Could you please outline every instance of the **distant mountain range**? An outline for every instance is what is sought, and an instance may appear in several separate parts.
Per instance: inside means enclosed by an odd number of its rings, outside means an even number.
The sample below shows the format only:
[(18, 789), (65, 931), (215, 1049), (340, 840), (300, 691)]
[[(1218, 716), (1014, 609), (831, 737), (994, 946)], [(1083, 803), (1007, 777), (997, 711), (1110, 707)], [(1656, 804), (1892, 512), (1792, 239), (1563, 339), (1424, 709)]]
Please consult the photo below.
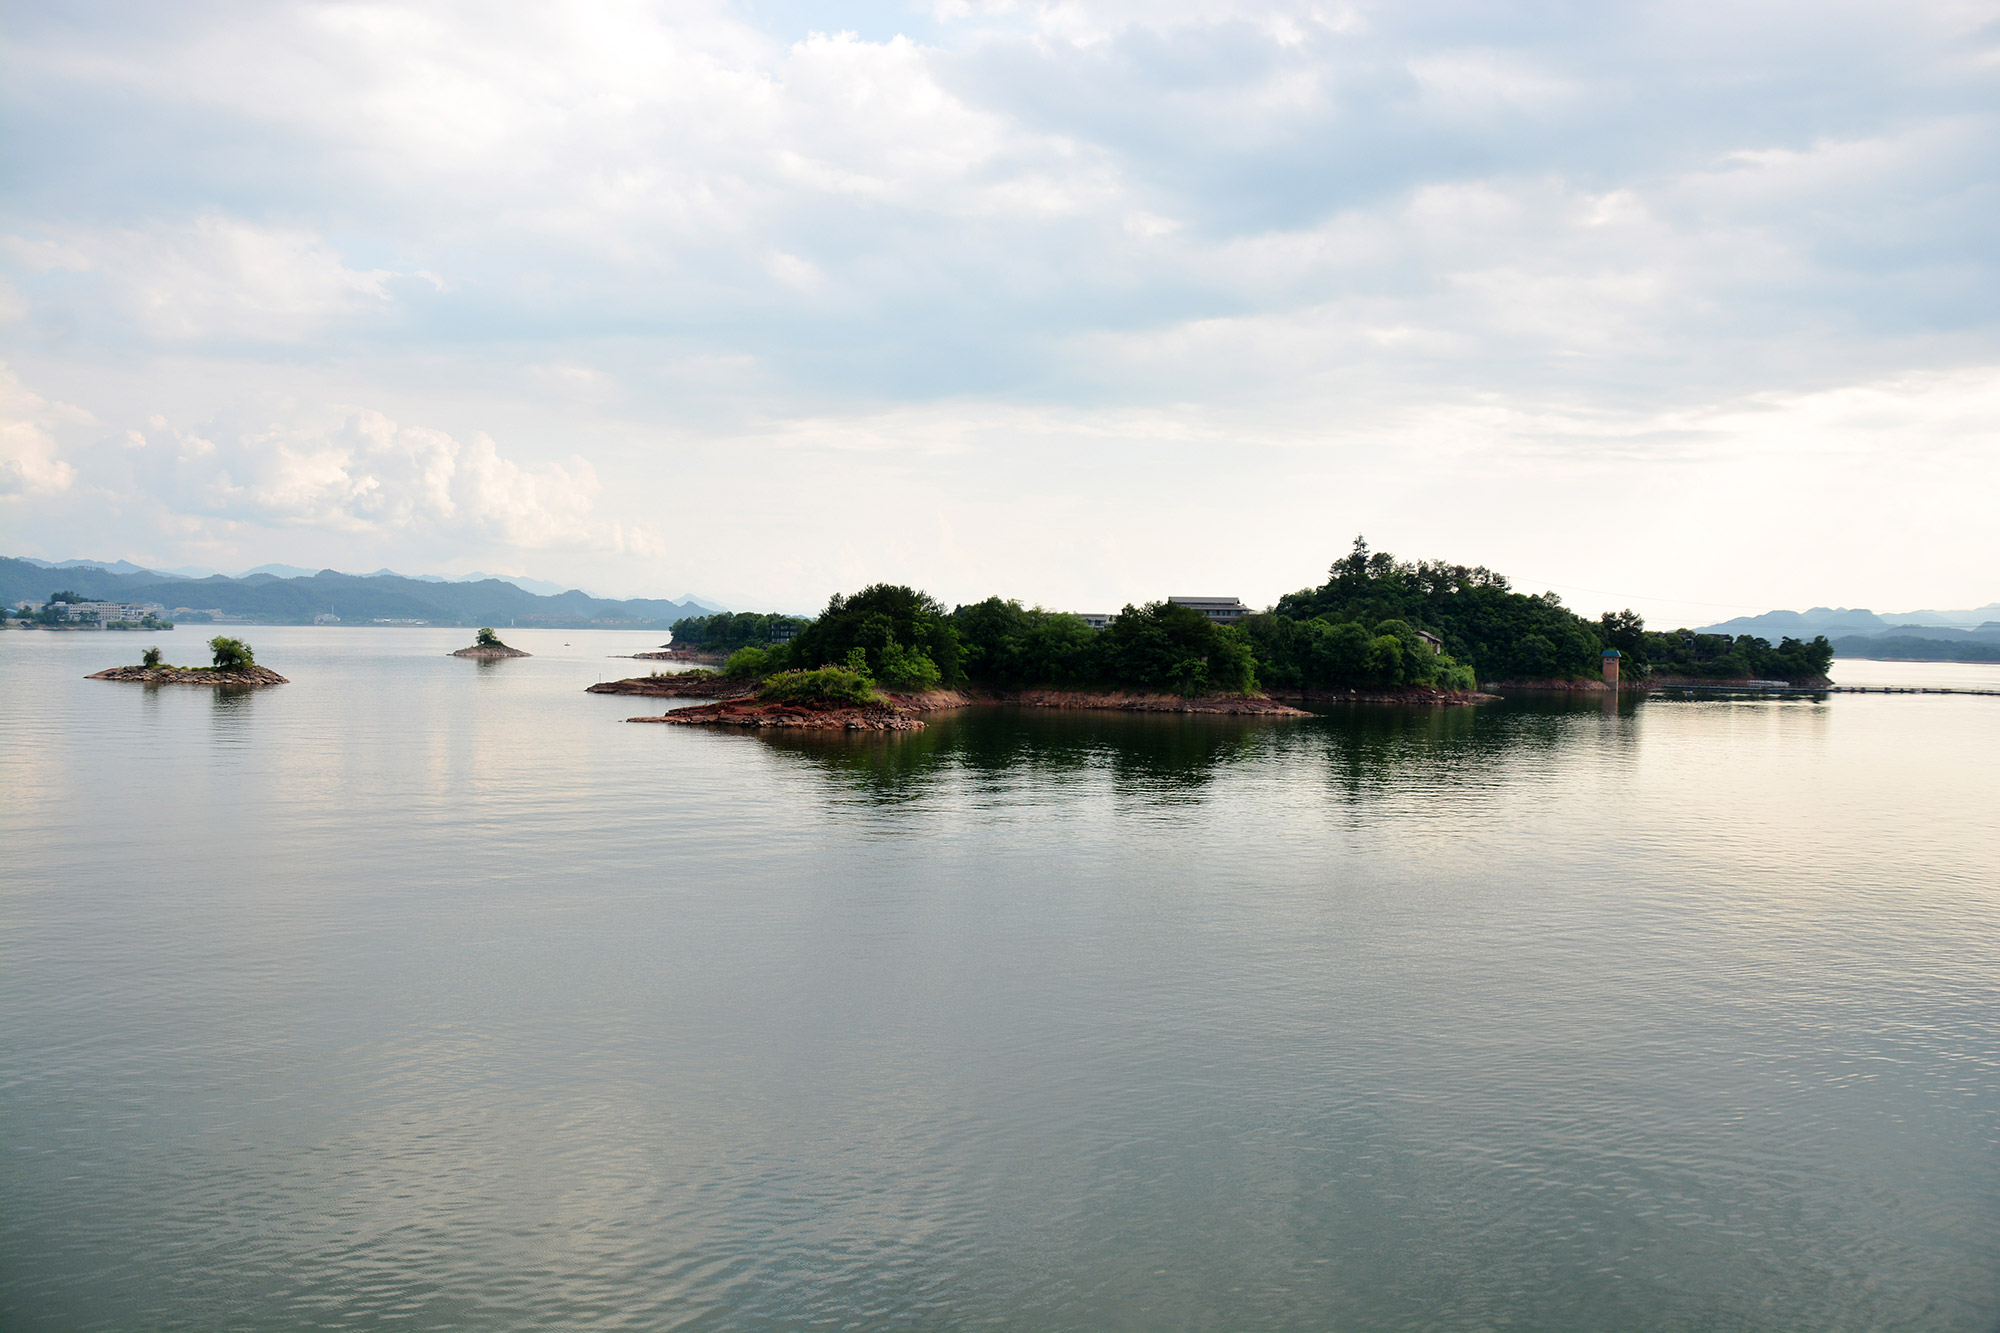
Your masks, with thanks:
[(109, 562), (0, 557), (0, 602), (44, 601), (53, 591), (69, 589), (94, 599), (163, 605), (170, 619), (189, 621), (214, 620), (280, 624), (312, 623), (317, 616), (334, 615), (344, 624), (384, 621), (473, 626), (603, 627), (665, 629), (676, 619), (726, 609), (696, 599), (602, 599), (546, 582), (471, 575), (449, 580), (439, 576), (405, 576), (386, 570), (360, 575), (268, 564), (235, 577), (214, 573), (151, 570), (122, 560)]
[[(314, 578), (324, 571), (277, 563), (266, 563), (231, 576), (211, 568), (186, 566), (169, 569), (150, 569), (124, 560), (110, 561), (75, 559), (53, 562), (31, 557), (16, 558), (48, 570), (91, 567), (122, 575), (149, 574), (159, 578), (202, 579), (218, 577), (244, 579), (254, 575), (265, 574), (281, 579)], [(428, 574), (404, 575), (384, 567), (362, 577), (396, 577), (431, 583), (473, 583), (496, 579), (541, 596), (559, 596), (574, 590), (552, 582), (519, 576), (495, 575), (479, 572), (455, 576)], [(672, 601), (700, 606), (710, 612), (727, 610), (719, 603), (688, 593)]]
[(1818, 607), (1804, 612), (1780, 610), (1705, 626), (1696, 632), (1736, 635), (1751, 634), (1776, 642), (1784, 636), (1805, 639), (1824, 634), (1832, 641), (1837, 656), (1921, 660), (2000, 661), (2000, 601), (1978, 608), (1954, 611), (1931, 610), (1880, 614), (1867, 609)]

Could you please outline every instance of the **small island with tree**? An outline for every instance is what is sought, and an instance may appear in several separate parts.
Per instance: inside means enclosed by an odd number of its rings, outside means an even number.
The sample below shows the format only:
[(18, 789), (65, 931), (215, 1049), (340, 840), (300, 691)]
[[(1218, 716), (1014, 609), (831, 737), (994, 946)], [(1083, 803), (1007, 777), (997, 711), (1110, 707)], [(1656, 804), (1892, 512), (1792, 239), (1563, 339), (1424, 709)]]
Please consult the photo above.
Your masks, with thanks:
[(474, 645), (451, 652), (451, 656), (491, 660), (509, 658), (529, 657), (533, 654), (505, 645), (492, 628), (484, 627), (477, 630)]
[(187, 667), (164, 664), (158, 647), (146, 648), (140, 664), (112, 668), (92, 674), (86, 679), (129, 681), (151, 684), (191, 684), (215, 686), (258, 686), (290, 683), (286, 677), (256, 663), (250, 645), (238, 639), (218, 636), (209, 641), (213, 664), (205, 667)]

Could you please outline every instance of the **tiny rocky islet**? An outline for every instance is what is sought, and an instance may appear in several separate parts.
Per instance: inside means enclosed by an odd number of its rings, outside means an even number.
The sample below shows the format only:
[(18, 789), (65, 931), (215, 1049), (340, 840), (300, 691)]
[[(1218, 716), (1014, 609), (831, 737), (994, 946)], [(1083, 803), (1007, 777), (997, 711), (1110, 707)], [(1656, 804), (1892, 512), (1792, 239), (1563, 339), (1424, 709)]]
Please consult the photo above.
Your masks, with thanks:
[(207, 667), (187, 667), (164, 663), (158, 647), (147, 648), (140, 664), (115, 667), (91, 674), (86, 678), (154, 684), (189, 684), (216, 687), (237, 687), (288, 684), (288, 678), (269, 668), (256, 663), (250, 645), (234, 638), (218, 636), (208, 641), (214, 663)]
[(525, 658), (533, 655), (523, 650), (517, 649), (503, 643), (493, 629), (482, 627), (477, 632), (475, 641), (472, 645), (456, 650), (449, 655), (454, 657), (493, 660), (509, 658)]

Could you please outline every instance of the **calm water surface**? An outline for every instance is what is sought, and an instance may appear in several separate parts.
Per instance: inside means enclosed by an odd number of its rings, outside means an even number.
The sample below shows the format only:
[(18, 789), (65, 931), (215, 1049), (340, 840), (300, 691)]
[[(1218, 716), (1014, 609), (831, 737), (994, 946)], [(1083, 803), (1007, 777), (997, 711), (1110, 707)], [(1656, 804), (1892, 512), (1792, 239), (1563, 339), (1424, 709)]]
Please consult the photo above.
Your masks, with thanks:
[(0, 633), (0, 1325), (11, 1328), (1971, 1329), (2000, 1324), (2000, 699), (1953, 696), (1506, 704), (1441, 712), (1374, 709), (1286, 723), (969, 711), (907, 738), (774, 738), (622, 724), (648, 703), (581, 692), (645, 636), (511, 632), (536, 657), (487, 665), (444, 657), (465, 631), (255, 628), (249, 637), (293, 685), (240, 695), (81, 680), (157, 640), (172, 660), (199, 661), (203, 635)]

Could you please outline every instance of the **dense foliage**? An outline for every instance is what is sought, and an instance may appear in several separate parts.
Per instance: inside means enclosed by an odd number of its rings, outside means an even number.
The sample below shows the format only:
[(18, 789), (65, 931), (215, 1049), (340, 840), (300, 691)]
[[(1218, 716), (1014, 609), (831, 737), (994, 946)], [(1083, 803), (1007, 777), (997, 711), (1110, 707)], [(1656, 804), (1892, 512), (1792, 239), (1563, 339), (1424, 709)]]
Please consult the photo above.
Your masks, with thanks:
[(760, 684), (757, 694), (760, 699), (771, 702), (841, 705), (865, 705), (878, 699), (868, 675), (843, 667), (836, 666), (815, 669), (786, 671), (770, 676)]
[(1077, 616), (1038, 608), (1028, 609), (998, 596), (956, 608), (951, 620), (961, 642), (962, 668), (968, 678), (994, 688), (1017, 688), (1030, 685), (1077, 686), (1098, 683), (1096, 656), (1098, 633)]
[(994, 689), (1036, 686), (1093, 687), (1190, 693), (1247, 692), (1257, 688), (1253, 658), (1247, 637), (1190, 609), (1163, 603), (1127, 608), (1103, 631), (1093, 630), (1079, 618), (993, 597), (948, 613), (932, 598), (911, 588), (877, 584), (849, 597), (834, 596), (824, 613), (789, 643), (739, 648), (724, 665), (725, 675), (757, 679), (789, 670), (841, 666), (897, 691), (912, 692), (971, 681)]
[(475, 646), (482, 647), (504, 647), (495, 630), (489, 627), (478, 628), (475, 638)]
[(1171, 690), (1190, 695), (1213, 693), (1246, 693), (1258, 688), (1252, 648), (1239, 628), (1222, 625), (1187, 607), (1161, 602), (1135, 608), (1129, 605), (1094, 637), (1091, 657), (1095, 682), (1112, 687), (1147, 690)]
[(748, 646), (762, 646), (802, 630), (809, 622), (803, 618), (776, 614), (718, 612), (711, 615), (680, 618), (672, 623), (672, 641), (675, 646), (708, 649), (725, 653)]
[(250, 645), (240, 640), (222, 636), (217, 636), (209, 641), (215, 668), (225, 670), (246, 668), (254, 665), (254, 656)]
[[(1316, 688), (1365, 684), (1467, 686), (1471, 671), (1488, 680), (1596, 676), (1602, 647), (1595, 626), (1564, 608), (1554, 593), (1531, 596), (1513, 592), (1506, 577), (1486, 568), (1436, 561), (1402, 562), (1385, 552), (1373, 552), (1357, 537), (1350, 553), (1332, 564), (1325, 584), (1283, 596), (1268, 617), (1252, 617), (1246, 627), (1259, 647), (1259, 670), (1270, 683)], [(1412, 652), (1410, 640), (1419, 629), (1443, 639), (1443, 653)], [(1394, 652), (1384, 639), (1398, 641)]]
[(848, 663), (857, 649), (869, 675), (890, 689), (911, 691), (956, 685), (963, 679), (960, 639), (951, 618), (933, 597), (907, 587), (875, 583), (848, 597), (833, 595), (823, 613), (799, 632), (789, 645), (778, 645), (769, 650), (774, 659), (781, 656), (790, 664), (806, 668)]
[(1797, 683), (1810, 683), (1825, 679), (1834, 659), (1834, 646), (1822, 635), (1808, 642), (1785, 636), (1775, 648), (1765, 639), (1752, 635), (1698, 634), (1683, 628), (1670, 633), (1645, 631), (1643, 620), (1629, 611), (1604, 615), (1600, 630), (1607, 646), (1619, 649), (1629, 672), (1634, 664), (1640, 674), (1719, 679), (1782, 679)]
[(1651, 633), (1630, 610), (1588, 621), (1566, 609), (1555, 594), (1523, 595), (1491, 569), (1436, 562), (1401, 562), (1357, 539), (1351, 552), (1331, 565), (1325, 584), (1286, 595), (1270, 610), (1228, 625), (1171, 602), (1126, 607), (1100, 631), (1076, 617), (994, 597), (947, 612), (934, 598), (908, 587), (875, 584), (849, 597), (838, 596), (789, 643), (744, 643), (727, 659), (725, 675), (768, 681), (831, 670), (903, 692), (968, 683), (998, 690), (1041, 686), (1198, 694), (1255, 692), (1261, 685), (1312, 690), (1407, 687), (1467, 690), (1478, 677), (1493, 681), (1596, 678), (1605, 647), (1618, 647), (1631, 677), (1649, 672), (1812, 681), (1824, 676), (1832, 655), (1825, 639), (1771, 645), (1756, 638)]

